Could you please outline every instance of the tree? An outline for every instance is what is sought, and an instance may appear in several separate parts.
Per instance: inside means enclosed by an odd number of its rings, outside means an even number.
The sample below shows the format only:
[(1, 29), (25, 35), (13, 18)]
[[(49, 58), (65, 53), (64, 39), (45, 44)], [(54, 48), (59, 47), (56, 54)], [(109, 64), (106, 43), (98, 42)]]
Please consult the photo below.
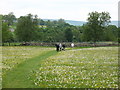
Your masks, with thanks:
[(66, 41), (65, 32), (66, 27), (69, 27), (70, 25), (66, 23), (65, 23), (63, 19), (59, 19), (58, 21), (53, 21), (47, 20), (49, 21), (44, 21), (44, 23), (46, 26), (47, 27), (43, 29), (43, 31), (44, 41), (51, 42), (62, 42)]
[(93, 36), (93, 31), (92, 30), (89, 26), (88, 24), (85, 24), (82, 26), (84, 30), (83, 33), (83, 41), (93, 41), (93, 37), (92, 34)]
[(3, 15), (0, 14), (0, 45), (2, 45), (2, 19)]
[(21, 16), (18, 20), (18, 22), (17, 27), (15, 32), (19, 41), (25, 41), (23, 42), (31, 41), (35, 39), (35, 24), (33, 23), (33, 19), (31, 14), (26, 15), (28, 16)]
[(73, 41), (76, 42), (81, 42), (82, 40), (82, 35), (83, 31), (82, 30), (82, 26), (73, 26), (71, 27), (73, 34)]
[(10, 30), (9, 31), (9, 26), (7, 25), (8, 24), (3, 22), (2, 25), (2, 38), (3, 46), (5, 42), (9, 42), (9, 44), (12, 40), (13, 42), (13, 36)]
[(118, 28), (114, 25), (110, 25), (105, 28), (104, 29), (104, 40), (107, 41), (117, 41), (118, 37)]
[(3, 18), (4, 22), (5, 22), (9, 25), (7, 26), (13, 25), (13, 24), (16, 19), (15, 14), (14, 16), (13, 12), (11, 12), (7, 15), (4, 15)]
[(65, 33), (66, 40), (69, 42), (72, 42), (73, 38), (73, 34), (71, 28), (69, 27), (70, 28), (66, 28)]
[(105, 12), (99, 13), (95, 11), (96, 12), (93, 12), (89, 13), (89, 16), (87, 20), (88, 20), (87, 27), (89, 28), (87, 28), (85, 33), (87, 38), (89, 38), (89, 41), (93, 41), (95, 44), (96, 41), (100, 41), (103, 40), (102, 36), (103, 38), (103, 31), (104, 27), (108, 25), (110, 21), (110, 17), (111, 18), (108, 12)]
[(59, 19), (58, 22), (59, 25), (61, 26), (65, 24), (65, 23), (64, 19)]
[(99, 19), (100, 25), (101, 26), (103, 27), (108, 26), (111, 21), (110, 20), (111, 17), (110, 16), (108, 12), (104, 12), (100, 13)]
[(118, 30), (118, 41), (120, 44), (120, 28), (119, 26), (117, 32)]

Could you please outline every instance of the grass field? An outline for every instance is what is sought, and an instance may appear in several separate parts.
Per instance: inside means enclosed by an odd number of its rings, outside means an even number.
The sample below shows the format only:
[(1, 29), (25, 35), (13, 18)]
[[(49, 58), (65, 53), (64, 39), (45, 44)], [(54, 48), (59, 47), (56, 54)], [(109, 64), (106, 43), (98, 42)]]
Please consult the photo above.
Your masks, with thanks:
[(3, 47), (3, 74), (2, 72), (3, 78), (3, 88), (118, 88), (118, 47), (107, 47), (87, 48), (68, 49), (65, 51), (57, 52), (56, 53), (55, 48), (39, 47), (32, 47), (28, 46), (26, 47), (21, 46), (17, 47)]
[(32, 58), (44, 53), (50, 51), (54, 49), (50, 48), (47, 48), (33, 47), (32, 46), (30, 47), (19, 46), (21, 47), (17, 46), (19, 47), (14, 47), (10, 46), (12, 47), (5, 46), (7, 47), (3, 47), (2, 50), (3, 51), (2, 54), (3, 62), (2, 60), (3, 66), (3, 72), (6, 70), (12, 69), (13, 68), (17, 65), (27, 60), (29, 60), (29, 58)]
[(2, 87), (2, 47), (0, 47), (0, 90)]

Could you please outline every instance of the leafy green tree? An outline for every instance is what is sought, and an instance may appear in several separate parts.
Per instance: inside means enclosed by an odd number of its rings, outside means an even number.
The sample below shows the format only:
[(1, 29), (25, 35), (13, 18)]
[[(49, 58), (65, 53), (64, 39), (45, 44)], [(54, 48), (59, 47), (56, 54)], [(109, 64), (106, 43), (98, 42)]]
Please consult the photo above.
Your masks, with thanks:
[(64, 30), (65, 32), (65, 28), (69, 26), (69, 24), (65, 23), (66, 22), (62, 19), (57, 20), (59, 21), (55, 20), (57, 21), (53, 21), (47, 20), (49, 21), (44, 21), (44, 22), (46, 26), (46, 29), (45, 27), (43, 31), (45, 31), (43, 33), (44, 37), (44, 41), (51, 42), (61, 42), (66, 41), (65, 35)]
[(72, 42), (73, 40), (73, 34), (71, 28), (69, 27), (70, 28), (66, 28), (65, 33), (66, 40), (69, 42)]
[(65, 24), (64, 18), (63, 20), (62, 18), (58, 20), (58, 24), (61, 26)]
[(39, 29), (35, 30), (35, 33), (36, 39), (34, 40), (39, 41), (44, 41), (45, 37), (44, 29), (42, 28), (37, 28)]
[(93, 12), (89, 13), (89, 16), (87, 20), (88, 20), (87, 26), (88, 28), (87, 27), (85, 34), (87, 34), (83, 36), (86, 36), (89, 41), (93, 41), (95, 44), (96, 41), (100, 41), (103, 40), (103, 31), (104, 27), (108, 25), (110, 21), (110, 17), (111, 18), (108, 12), (105, 12), (99, 13), (95, 11), (96, 12)]
[(7, 24), (8, 23), (2, 23), (2, 41), (3, 43), (8, 41), (9, 35), (9, 28)]
[(116, 26), (114, 25), (110, 25), (105, 28), (104, 29), (104, 40), (107, 41), (117, 41), (118, 37), (118, 31), (116, 30), (118, 30)]
[(35, 39), (35, 28), (36, 30), (35, 26), (34, 21), (32, 17), (34, 17), (30, 14), (26, 15), (28, 16), (21, 16), (18, 20), (18, 22), (17, 27), (15, 32), (19, 41), (25, 41), (23, 42), (31, 41)]
[(7, 25), (8, 24), (3, 22), (2, 25), (2, 38), (3, 46), (5, 42), (9, 42), (9, 44), (12, 40), (13, 42), (13, 35), (11, 31), (9, 30), (9, 26)]
[(111, 23), (110, 18), (111, 18), (109, 13), (107, 12), (101, 12), (103, 13), (98, 13), (100, 14), (99, 18), (99, 22), (100, 26), (104, 27), (109, 25), (110, 21)]
[(92, 34), (93, 36), (93, 31), (89, 26), (88, 24), (84, 24), (83, 27), (84, 31), (83, 32), (83, 41), (93, 41), (93, 37)]
[(118, 41), (120, 44), (120, 28), (119, 26), (117, 32), (118, 30)]
[(81, 42), (82, 40), (82, 35), (83, 31), (82, 30), (82, 26), (73, 26), (71, 27), (73, 34), (73, 41), (76, 42)]
[(4, 15), (3, 18), (4, 22), (5, 22), (9, 25), (7, 26), (13, 25), (13, 24), (16, 19), (15, 14), (14, 16), (13, 12), (11, 12), (7, 15)]

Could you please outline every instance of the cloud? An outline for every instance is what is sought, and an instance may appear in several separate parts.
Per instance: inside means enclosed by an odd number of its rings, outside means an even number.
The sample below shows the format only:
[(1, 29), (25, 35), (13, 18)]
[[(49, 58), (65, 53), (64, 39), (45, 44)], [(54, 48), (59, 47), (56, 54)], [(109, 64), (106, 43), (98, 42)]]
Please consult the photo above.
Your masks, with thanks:
[(110, 12), (110, 14), (112, 18), (112, 20), (117, 20), (118, 16), (117, 17), (118, 9), (117, 11), (118, 6), (118, 4), (117, 6), (119, 0), (1, 0), (0, 5), (0, 13), (3, 14), (8, 14), (10, 12), (14, 12), (14, 14), (18, 17), (22, 15), (25, 15), (29, 13), (36, 14), (41, 18), (60, 18), (74, 20), (80, 20), (84, 21), (86, 20), (88, 16), (87, 16), (89, 12), (96, 11), (103, 12), (101, 11), (106, 11)]

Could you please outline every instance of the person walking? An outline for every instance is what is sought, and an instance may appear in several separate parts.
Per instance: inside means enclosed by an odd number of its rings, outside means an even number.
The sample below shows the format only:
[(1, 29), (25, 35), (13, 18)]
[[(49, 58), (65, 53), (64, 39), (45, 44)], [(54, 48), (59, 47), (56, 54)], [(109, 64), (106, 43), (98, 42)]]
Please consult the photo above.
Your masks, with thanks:
[(55, 44), (56, 48), (57, 53), (59, 50), (59, 45), (57, 44)]
[(62, 44), (60, 42), (59, 46), (60, 52), (62, 49)]
[(73, 48), (74, 47), (74, 43), (71, 43), (71, 47)]
[(62, 46), (64, 51), (65, 51), (65, 47), (66, 47), (64, 43)]

